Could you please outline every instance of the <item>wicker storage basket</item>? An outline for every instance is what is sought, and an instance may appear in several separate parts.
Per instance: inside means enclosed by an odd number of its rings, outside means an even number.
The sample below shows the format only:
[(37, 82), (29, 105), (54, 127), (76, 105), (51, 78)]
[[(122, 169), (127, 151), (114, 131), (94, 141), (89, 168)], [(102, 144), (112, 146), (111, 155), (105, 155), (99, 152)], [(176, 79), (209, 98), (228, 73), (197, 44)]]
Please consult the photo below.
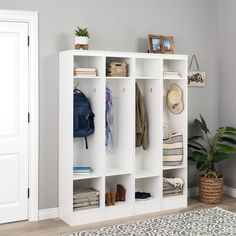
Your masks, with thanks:
[(219, 176), (214, 172), (210, 172), (208, 173), (200, 176), (200, 186), (199, 191), (200, 197), (200, 201), (204, 203), (211, 204), (216, 204), (221, 202), (222, 201), (223, 191), (224, 180), (223, 176)]

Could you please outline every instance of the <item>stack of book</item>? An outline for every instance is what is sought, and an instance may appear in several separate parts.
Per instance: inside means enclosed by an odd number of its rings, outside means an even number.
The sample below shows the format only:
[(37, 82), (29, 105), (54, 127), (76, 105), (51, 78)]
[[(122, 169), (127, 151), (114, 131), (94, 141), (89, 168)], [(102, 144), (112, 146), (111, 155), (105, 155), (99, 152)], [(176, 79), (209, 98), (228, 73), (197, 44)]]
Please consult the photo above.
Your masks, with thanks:
[(109, 62), (111, 63), (107, 63), (106, 68), (106, 72), (107, 76), (114, 77), (126, 77), (127, 75), (128, 70), (128, 66), (127, 63), (123, 62), (122, 63), (118, 62)]
[(90, 167), (73, 167), (73, 174), (83, 174), (87, 175), (88, 173), (88, 175), (92, 173), (93, 171), (94, 170)]
[(181, 76), (179, 72), (167, 71), (165, 71), (163, 77), (164, 75), (164, 79), (181, 79)]
[(78, 68), (74, 68), (74, 76), (83, 77), (88, 77), (97, 76), (97, 72), (96, 68), (82, 68), (76, 67)]
[(99, 195), (100, 195), (99, 191), (96, 190), (92, 188), (86, 188), (84, 189), (74, 190), (73, 199), (73, 210), (84, 210), (88, 209), (97, 208), (99, 207)]

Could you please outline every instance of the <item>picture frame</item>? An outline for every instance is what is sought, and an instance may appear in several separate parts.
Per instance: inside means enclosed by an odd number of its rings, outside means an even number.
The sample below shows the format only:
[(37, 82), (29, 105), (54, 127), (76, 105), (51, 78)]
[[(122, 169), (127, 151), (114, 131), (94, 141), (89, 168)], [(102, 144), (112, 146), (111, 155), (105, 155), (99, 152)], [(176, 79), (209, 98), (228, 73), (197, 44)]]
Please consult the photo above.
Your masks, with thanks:
[(163, 36), (159, 35), (155, 35), (151, 34), (148, 37), (148, 47), (149, 53), (163, 53)]
[(168, 54), (174, 54), (174, 37), (172, 36), (163, 36), (163, 53)]

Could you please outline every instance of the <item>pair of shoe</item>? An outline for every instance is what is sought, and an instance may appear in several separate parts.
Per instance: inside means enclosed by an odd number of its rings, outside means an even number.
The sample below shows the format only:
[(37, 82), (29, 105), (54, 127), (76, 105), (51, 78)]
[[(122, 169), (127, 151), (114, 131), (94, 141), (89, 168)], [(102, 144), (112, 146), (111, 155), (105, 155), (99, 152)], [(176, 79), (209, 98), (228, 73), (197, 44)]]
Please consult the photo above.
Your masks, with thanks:
[(135, 192), (135, 198), (138, 199), (146, 199), (151, 197), (151, 194), (150, 193), (142, 192)]
[(115, 202), (121, 201), (125, 201), (126, 190), (122, 185), (118, 184), (117, 185), (117, 192), (107, 192), (105, 195), (105, 204), (106, 206), (115, 205)]

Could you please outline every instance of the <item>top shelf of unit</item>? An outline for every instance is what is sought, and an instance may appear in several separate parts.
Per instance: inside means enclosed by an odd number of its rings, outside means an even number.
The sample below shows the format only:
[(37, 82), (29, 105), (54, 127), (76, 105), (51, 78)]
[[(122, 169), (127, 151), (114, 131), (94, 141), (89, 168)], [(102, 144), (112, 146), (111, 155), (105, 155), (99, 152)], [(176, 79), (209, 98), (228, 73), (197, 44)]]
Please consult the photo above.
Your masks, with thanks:
[(163, 54), (147, 53), (127, 52), (111, 51), (107, 51), (89, 50), (66, 50), (68, 51), (63, 51), (59, 53), (62, 54), (69, 54), (75, 56), (92, 56), (111, 57), (123, 57), (130, 58), (134, 57), (138, 59), (147, 59), (158, 58), (166, 60), (170, 59), (171, 60), (184, 60), (188, 58), (188, 56), (187, 55), (179, 54)]

